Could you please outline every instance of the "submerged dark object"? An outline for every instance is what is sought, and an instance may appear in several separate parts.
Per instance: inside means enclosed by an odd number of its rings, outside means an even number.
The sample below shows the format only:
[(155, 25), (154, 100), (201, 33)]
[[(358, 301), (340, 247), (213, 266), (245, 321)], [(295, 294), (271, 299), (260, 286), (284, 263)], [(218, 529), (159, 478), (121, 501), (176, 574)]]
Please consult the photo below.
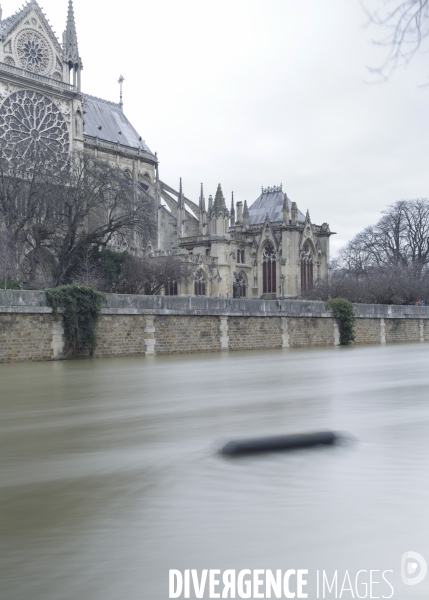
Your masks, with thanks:
[(297, 434), (252, 439), (234, 440), (229, 442), (220, 449), (220, 453), (225, 456), (233, 456), (286, 450), (290, 450), (313, 447), (320, 445), (333, 445), (340, 438), (333, 432), (327, 431), (320, 432)]

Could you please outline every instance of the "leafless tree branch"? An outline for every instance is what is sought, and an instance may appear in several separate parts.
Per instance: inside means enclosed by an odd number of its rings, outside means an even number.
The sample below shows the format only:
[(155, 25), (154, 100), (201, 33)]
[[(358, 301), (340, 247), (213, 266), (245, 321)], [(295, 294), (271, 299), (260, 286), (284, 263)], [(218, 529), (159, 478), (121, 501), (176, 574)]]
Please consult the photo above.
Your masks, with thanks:
[(376, 73), (382, 77), (387, 79), (397, 67), (407, 65), (411, 59), (421, 47), (423, 42), (429, 35), (429, 0), (384, 0), (382, 8), (376, 11), (372, 11), (365, 6), (364, 0), (360, 0), (368, 19), (368, 24), (382, 28), (388, 31), (386, 36), (373, 42), (387, 48), (387, 54), (383, 63), (378, 68), (370, 68), (371, 72)]

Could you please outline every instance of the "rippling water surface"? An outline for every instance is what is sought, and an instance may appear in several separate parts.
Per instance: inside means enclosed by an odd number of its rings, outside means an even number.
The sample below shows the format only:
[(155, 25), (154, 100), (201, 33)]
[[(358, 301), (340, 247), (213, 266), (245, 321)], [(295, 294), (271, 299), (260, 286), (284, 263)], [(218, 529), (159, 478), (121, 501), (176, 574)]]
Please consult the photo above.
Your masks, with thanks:
[[(416, 551), (429, 558), (429, 345), (410, 345), (278, 351), (8, 365), (0, 365), (0, 489), (1, 563), (0, 598), (10, 600), (163, 600), (168, 598), (168, 569), (308, 569), (357, 573), (358, 569), (391, 570), (396, 600), (429, 599), (429, 575), (422, 584), (406, 588), (400, 580), (400, 560), (404, 551)], [(214, 450), (231, 438), (316, 430), (326, 428), (350, 432), (359, 440), (349, 445), (229, 460), (218, 457)], [(309, 599), (317, 597), (310, 581)]]

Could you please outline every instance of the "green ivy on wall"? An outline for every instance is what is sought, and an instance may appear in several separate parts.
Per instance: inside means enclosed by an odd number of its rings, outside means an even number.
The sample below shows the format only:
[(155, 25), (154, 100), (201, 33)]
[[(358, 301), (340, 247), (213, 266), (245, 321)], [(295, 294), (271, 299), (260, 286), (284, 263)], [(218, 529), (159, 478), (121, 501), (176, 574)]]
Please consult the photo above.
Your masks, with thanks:
[(102, 303), (105, 298), (105, 294), (88, 287), (75, 283), (68, 285), (64, 285), (46, 290), (46, 297), (48, 305), (52, 308), (55, 321), (59, 319), (58, 309), (61, 308), (64, 322), (64, 330), (66, 341), (66, 351), (68, 355), (76, 355), (80, 354), (86, 350), (89, 350), (90, 357), (93, 357), (96, 346), (96, 331), (99, 318), (101, 314), (101, 309)]
[(331, 311), (334, 318), (335, 318), (339, 321), (340, 339), (340, 345), (347, 345), (356, 338), (354, 328), (356, 319), (352, 303), (348, 300), (343, 298), (332, 298), (326, 304), (326, 309)]

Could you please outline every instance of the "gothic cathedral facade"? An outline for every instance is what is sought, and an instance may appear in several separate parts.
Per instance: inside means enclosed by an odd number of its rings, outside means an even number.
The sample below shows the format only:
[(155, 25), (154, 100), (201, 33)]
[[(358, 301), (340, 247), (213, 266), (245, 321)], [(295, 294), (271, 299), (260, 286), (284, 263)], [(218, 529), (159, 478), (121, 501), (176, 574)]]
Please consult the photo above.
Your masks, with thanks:
[(171, 286), (164, 293), (169, 294), (259, 298), (298, 297), (317, 280), (329, 278), (329, 239), (332, 234), (327, 223), (319, 226), (312, 224), (308, 210), (305, 216), (279, 186), (264, 188), (253, 203), (232, 200), (228, 210), (220, 183), (214, 196), (208, 196), (207, 205), (202, 185), (199, 200), (194, 202), (185, 196), (181, 181), (178, 190), (160, 180), (157, 155), (152, 152), (124, 114), (122, 100), (116, 103), (85, 94), (82, 90), (82, 60), (79, 53), (73, 3), (69, 0), (66, 27), (61, 44), (36, 0), (31, 0), (14, 15), (4, 19), (0, 8), (0, 148), (6, 156), (18, 151), (23, 155), (42, 146), (65, 158), (72, 151), (89, 151), (98, 157), (115, 163), (128, 172), (134, 183), (142, 186), (151, 196), (158, 214), (157, 235), (145, 252), (155, 255), (173, 253), (194, 264), (194, 281)]

